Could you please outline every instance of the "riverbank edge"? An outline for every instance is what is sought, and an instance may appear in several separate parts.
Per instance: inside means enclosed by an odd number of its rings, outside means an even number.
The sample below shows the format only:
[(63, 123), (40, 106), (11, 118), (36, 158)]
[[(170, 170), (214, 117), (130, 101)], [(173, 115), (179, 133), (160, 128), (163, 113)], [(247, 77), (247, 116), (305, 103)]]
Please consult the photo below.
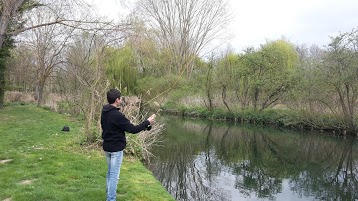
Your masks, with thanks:
[[(344, 120), (329, 114), (322, 114), (318, 115), (302, 111), (287, 109), (267, 109), (262, 111), (246, 110), (231, 112), (221, 109), (215, 109), (211, 110), (201, 107), (182, 107), (180, 108), (162, 108), (161, 112), (164, 114), (187, 117), (205, 119), (220, 121), (234, 122), (243, 124), (269, 126), (299, 131), (318, 131), (332, 134), (358, 136), (358, 134), (351, 130), (344, 124)], [(358, 125), (356, 121), (356, 128)]]

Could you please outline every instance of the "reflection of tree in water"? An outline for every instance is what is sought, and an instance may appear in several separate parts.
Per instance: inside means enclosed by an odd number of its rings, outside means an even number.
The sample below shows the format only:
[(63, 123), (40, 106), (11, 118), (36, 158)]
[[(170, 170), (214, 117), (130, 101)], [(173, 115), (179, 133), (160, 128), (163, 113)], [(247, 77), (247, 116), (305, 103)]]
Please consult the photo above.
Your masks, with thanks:
[(178, 140), (166, 147), (158, 156), (158, 161), (152, 164), (154, 173), (172, 195), (178, 200), (231, 200), (231, 194), (224, 189), (218, 182), (221, 174), (230, 171), (235, 177), (233, 184), (240, 194), (249, 197), (254, 195), (259, 198), (272, 199), (283, 190), (283, 180), (289, 180), (290, 190), (299, 194), (298, 196), (312, 196), (322, 200), (358, 200), (358, 178), (357, 149), (354, 145), (354, 140), (338, 140), (317, 135), (305, 135), (280, 133), (278, 130), (272, 133), (235, 127), (226, 127), (198, 124), (191, 125), (187, 121), (184, 129), (182, 125), (175, 128), (177, 132), (176, 136), (180, 135), (184, 138), (191, 138), (186, 141)]
[(330, 158), (327, 158), (327, 161), (321, 161), (322, 169), (317, 169), (308, 165), (306, 171), (302, 172), (296, 177), (291, 179), (291, 189), (301, 194), (311, 194), (315, 195), (317, 199), (326, 200), (358, 200), (358, 161), (354, 161), (354, 154), (353, 150), (354, 140), (345, 140), (333, 147), (329, 154)]
[(263, 198), (274, 199), (274, 195), (282, 191), (282, 179), (272, 176), (272, 173), (266, 165), (268, 160), (273, 160), (268, 156), (272, 155), (276, 155), (273, 159), (276, 160), (278, 153), (271, 146), (265, 136), (254, 133), (241, 133), (239, 141), (237, 135), (233, 135), (225, 134), (226, 138), (226, 142), (221, 142), (220, 150), (221, 156), (225, 162), (225, 158), (231, 158), (234, 157), (228, 154), (229, 153), (237, 152), (239, 148), (240, 158), (232, 159), (228, 161), (237, 161), (228, 164), (232, 169), (233, 174), (236, 175), (235, 182), (235, 188), (239, 190), (242, 195), (249, 197), (254, 194), (259, 198)]
[(273, 199), (275, 194), (281, 192), (282, 188), (282, 180), (268, 176), (262, 169), (258, 168), (253, 165), (248, 161), (239, 164), (233, 169), (234, 173), (238, 175), (235, 182), (235, 188), (239, 189), (240, 193), (248, 197), (254, 194), (259, 198), (266, 198)]
[[(173, 145), (163, 153), (160, 154), (160, 160), (155, 159), (149, 166), (157, 178), (173, 196), (177, 200), (220, 200), (224, 201), (227, 200), (231, 200), (223, 188), (222, 188), (209, 180), (214, 175), (206, 171), (220, 172), (220, 170), (214, 170), (218, 166), (213, 163), (216, 163), (215, 158), (206, 154), (196, 154), (196, 150), (199, 145), (194, 145), (188, 143), (182, 144)], [(210, 168), (205, 170), (205, 167), (212, 167)], [(207, 164), (210, 160), (212, 164)]]
[[(327, 200), (358, 200), (358, 164), (353, 155), (354, 140), (338, 141), (330, 140), (314, 137), (295, 137), (291, 139), (253, 132), (249, 133), (242, 132), (240, 142), (230, 139), (225, 143), (226, 147), (221, 146), (220, 149), (227, 149), (218, 153), (230, 153), (232, 148), (241, 147), (240, 155), (242, 159), (238, 159), (239, 162), (226, 164), (233, 168), (234, 174), (237, 175), (236, 179), (235, 188), (239, 189), (242, 194), (249, 196), (253, 194), (260, 198), (265, 198), (274, 199), (274, 195), (282, 191), (282, 179), (290, 179), (291, 190), (305, 196), (314, 196), (318, 199)], [(224, 162), (228, 154), (224, 154), (218, 157), (222, 157)]]

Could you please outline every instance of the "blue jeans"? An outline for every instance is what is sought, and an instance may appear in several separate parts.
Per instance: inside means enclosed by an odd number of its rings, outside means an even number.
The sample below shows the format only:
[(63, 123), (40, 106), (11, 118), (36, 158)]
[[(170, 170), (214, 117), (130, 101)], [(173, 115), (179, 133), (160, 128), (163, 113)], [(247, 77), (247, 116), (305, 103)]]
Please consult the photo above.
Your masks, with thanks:
[(123, 151), (119, 151), (117, 152), (105, 152), (108, 168), (106, 179), (106, 192), (107, 196), (106, 200), (109, 201), (114, 201), (116, 200), (116, 196), (117, 186), (119, 178), (120, 173), (120, 169), (123, 157)]

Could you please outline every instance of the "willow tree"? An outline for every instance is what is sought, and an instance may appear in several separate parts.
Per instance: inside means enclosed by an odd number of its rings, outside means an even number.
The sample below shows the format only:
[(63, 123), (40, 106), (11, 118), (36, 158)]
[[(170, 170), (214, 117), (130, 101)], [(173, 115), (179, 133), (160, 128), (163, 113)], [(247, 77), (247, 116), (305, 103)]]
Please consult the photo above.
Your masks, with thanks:
[(119, 49), (115, 49), (111, 48), (107, 50), (108, 56), (106, 60), (106, 70), (109, 81), (111, 86), (119, 89), (126, 94), (135, 94), (137, 85), (138, 73), (138, 65), (137, 60), (133, 51), (129, 46)]
[(295, 83), (296, 67), (298, 60), (298, 55), (293, 45), (285, 40), (276, 40), (262, 45), (260, 50), (247, 53), (243, 58), (247, 78), (250, 80), (250, 91), (254, 110), (262, 110), (278, 103), (279, 101)]

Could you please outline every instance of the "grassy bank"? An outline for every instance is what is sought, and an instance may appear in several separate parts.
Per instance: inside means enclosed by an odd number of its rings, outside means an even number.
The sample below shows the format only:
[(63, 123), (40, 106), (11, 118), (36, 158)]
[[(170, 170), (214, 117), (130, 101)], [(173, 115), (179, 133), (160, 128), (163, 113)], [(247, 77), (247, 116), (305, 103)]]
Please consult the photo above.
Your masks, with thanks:
[(227, 110), (219, 109), (208, 110), (207, 108), (199, 107), (192, 107), (170, 108), (165, 108), (162, 112), (171, 114), (202, 118), (218, 120), (233, 121), (243, 123), (259, 125), (272, 126), (296, 130), (316, 130), (328, 132), (332, 133), (345, 134), (349, 131), (347, 127), (344, 123), (344, 120), (328, 114), (312, 114), (302, 111), (296, 111), (288, 109), (267, 109), (262, 111), (246, 110), (241, 110), (233, 112), (228, 112)]
[[(45, 110), (32, 105), (11, 105), (3, 108), (0, 113), (0, 200), (14, 201), (29, 200), (87, 200), (105, 200), (105, 185), (106, 163), (102, 151), (85, 149), (79, 145), (80, 139), (81, 123), (69, 117)], [(121, 177), (118, 187), (118, 200), (174, 200), (154, 177), (138, 160), (125, 157), (121, 171)], [(64, 125), (70, 126), (70, 132), (60, 132)]]

